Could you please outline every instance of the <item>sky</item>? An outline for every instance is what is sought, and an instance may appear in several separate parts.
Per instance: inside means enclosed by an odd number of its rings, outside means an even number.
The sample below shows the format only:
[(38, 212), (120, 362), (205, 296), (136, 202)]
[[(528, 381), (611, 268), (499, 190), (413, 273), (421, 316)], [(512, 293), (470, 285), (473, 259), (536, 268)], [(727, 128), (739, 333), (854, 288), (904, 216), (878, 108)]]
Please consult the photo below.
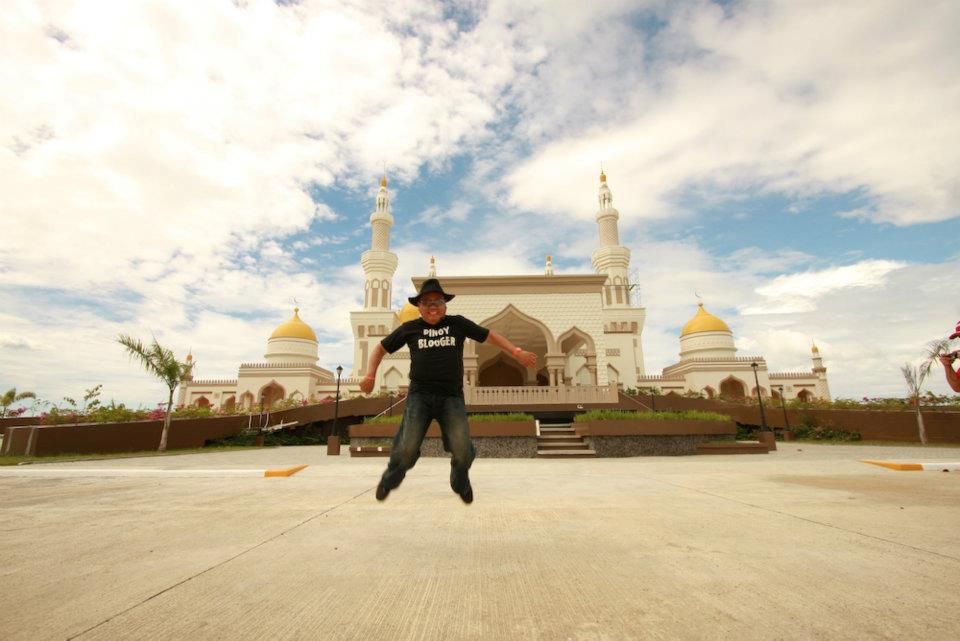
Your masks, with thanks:
[[(835, 397), (905, 396), (901, 365), (918, 362), (926, 342), (949, 335), (960, 316), (960, 40), (960, 3), (952, 1), (773, 0), (769, 1), (633, 0), (566, 1), (184, 0), (10, 0), (0, 17), (0, 226), (0, 389), (30, 390), (53, 403), (103, 383), (102, 399), (147, 407), (165, 399), (165, 388), (129, 360), (115, 340), (120, 333), (157, 340), (183, 357), (192, 349), (200, 378), (233, 378), (240, 363), (261, 361), (271, 330), (290, 317), (294, 301), (318, 335), (321, 367), (353, 366), (349, 311), (362, 308), (363, 276), (358, 257), (370, 244), (369, 219), (381, 174), (388, 175), (394, 216), (391, 248), (399, 257), (393, 304), (398, 309), (435, 254), (439, 275), (540, 274), (549, 253), (557, 273), (593, 273), (589, 255), (600, 244), (595, 218), (601, 163), (620, 214), (621, 243), (631, 249), (631, 271), (648, 318), (642, 336), (647, 374), (677, 361), (679, 332), (700, 301), (732, 327), (740, 356), (764, 355), (772, 372), (809, 370), (811, 344), (819, 346)], [(942, 371), (934, 370), (925, 389), (946, 394)]]

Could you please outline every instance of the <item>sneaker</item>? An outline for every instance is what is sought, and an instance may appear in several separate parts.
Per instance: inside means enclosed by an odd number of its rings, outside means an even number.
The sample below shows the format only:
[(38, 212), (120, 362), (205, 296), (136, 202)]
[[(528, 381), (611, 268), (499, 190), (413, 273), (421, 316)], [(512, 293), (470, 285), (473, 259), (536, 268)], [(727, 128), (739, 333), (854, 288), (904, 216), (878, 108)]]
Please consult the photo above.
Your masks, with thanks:
[(375, 496), (378, 501), (384, 501), (390, 493), (390, 488), (386, 487), (383, 479), (381, 479), (377, 486)]

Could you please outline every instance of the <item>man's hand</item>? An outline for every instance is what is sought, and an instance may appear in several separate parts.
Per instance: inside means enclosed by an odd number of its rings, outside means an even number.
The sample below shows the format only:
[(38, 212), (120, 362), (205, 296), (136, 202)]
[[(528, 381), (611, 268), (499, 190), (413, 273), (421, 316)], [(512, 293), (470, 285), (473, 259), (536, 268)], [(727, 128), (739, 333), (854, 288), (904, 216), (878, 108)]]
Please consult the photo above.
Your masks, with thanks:
[(523, 365), (528, 368), (535, 368), (537, 362), (537, 358), (536, 354), (531, 352), (525, 351), (521, 351), (515, 355), (517, 361)]
[(364, 393), (368, 394), (372, 392), (375, 382), (375, 378), (371, 375), (367, 375), (361, 380), (360, 385), (360, 390)]
[(946, 366), (952, 365), (953, 361), (957, 358), (960, 353), (956, 352), (947, 353), (941, 354), (939, 358), (942, 364)]

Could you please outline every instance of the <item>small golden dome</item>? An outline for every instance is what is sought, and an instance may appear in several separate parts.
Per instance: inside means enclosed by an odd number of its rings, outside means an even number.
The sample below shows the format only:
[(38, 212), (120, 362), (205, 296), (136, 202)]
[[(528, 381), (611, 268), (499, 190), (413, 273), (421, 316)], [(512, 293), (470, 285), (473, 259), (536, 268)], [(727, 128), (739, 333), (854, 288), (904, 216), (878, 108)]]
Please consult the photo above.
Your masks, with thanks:
[(385, 175), (381, 178), (380, 182), (380, 186), (383, 187), (387, 187), (388, 183), (387, 178)]
[(700, 332), (715, 331), (719, 331), (730, 332), (728, 325), (721, 319), (711, 314), (705, 310), (702, 303), (699, 303), (697, 312), (693, 318), (685, 324), (681, 332), (681, 337)]
[(408, 301), (399, 312), (398, 317), (401, 324), (420, 318), (420, 313), (418, 308), (410, 303)]
[(816, 344), (814, 343), (811, 350), (813, 354), (819, 354), (819, 350)]
[(601, 183), (605, 183), (606, 181), (606, 176), (602, 169), (601, 171), (600, 177), (600, 181)]
[(312, 328), (301, 320), (298, 315), (299, 309), (295, 307), (293, 317), (288, 321), (278, 326), (271, 335), (269, 339), (284, 338), (289, 338), (309, 340), (317, 343), (317, 338)]

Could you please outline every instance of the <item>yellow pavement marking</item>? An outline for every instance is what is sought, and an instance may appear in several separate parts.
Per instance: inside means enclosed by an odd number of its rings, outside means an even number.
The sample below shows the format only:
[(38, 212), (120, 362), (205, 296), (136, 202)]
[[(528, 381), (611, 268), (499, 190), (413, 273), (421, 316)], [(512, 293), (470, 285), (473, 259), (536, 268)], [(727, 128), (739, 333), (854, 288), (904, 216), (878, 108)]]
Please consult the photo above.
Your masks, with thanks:
[(264, 477), (288, 477), (293, 475), (305, 468), (309, 465), (304, 464), (287, 468), (267, 470), (264, 473)]
[(910, 463), (898, 463), (885, 461), (869, 460), (864, 460), (861, 462), (880, 466), (899, 471), (924, 471), (924, 466), (920, 464)]

